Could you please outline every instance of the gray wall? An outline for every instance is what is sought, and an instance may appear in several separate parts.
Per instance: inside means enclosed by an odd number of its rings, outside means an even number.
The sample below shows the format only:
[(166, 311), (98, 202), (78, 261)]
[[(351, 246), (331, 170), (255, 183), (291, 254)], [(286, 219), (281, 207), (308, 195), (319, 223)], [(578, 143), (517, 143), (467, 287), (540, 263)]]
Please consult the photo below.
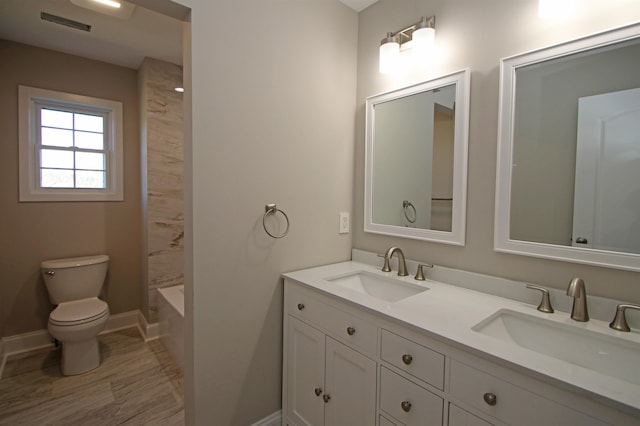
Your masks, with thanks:
[[(358, 78), (356, 139), (354, 233), (354, 248), (380, 252), (392, 245), (399, 245), (409, 258), (442, 265), (560, 288), (564, 288), (573, 276), (579, 276), (585, 279), (589, 293), (640, 303), (637, 273), (498, 253), (493, 251), (493, 229), (498, 108), (499, 63), (502, 58), (640, 20), (640, 3), (629, 0), (616, 0), (614, 5), (609, 2), (584, 2), (588, 8), (581, 16), (570, 21), (553, 23), (539, 20), (537, 16), (537, 0), (496, 0), (488, 1), (466, 0), (382, 0), (359, 14), (358, 53)], [(467, 240), (465, 248), (368, 234), (362, 232), (364, 158), (365, 98), (373, 94), (392, 89), (466, 67), (471, 69), (471, 94), (468, 185)], [(397, 30), (418, 20), (421, 15), (436, 15), (436, 43), (443, 51), (438, 62), (430, 72), (402, 77), (385, 76), (378, 73), (377, 66), (379, 42), (386, 32)]]
[[(186, 30), (186, 82), (194, 90), (185, 97), (186, 115), (193, 121), (186, 126), (186, 177), (185, 265), (187, 328), (186, 406), (188, 424), (246, 425), (280, 409), (282, 291), (279, 273), (286, 271), (350, 258), (351, 237), (337, 235), (337, 211), (352, 209), (353, 246), (378, 252), (398, 243), (410, 258), (563, 288), (574, 275), (583, 276), (591, 293), (639, 302), (637, 274), (496, 253), (492, 250), (498, 98), (499, 60), (504, 57), (639, 19), (640, 5), (629, 0), (617, 0), (614, 8), (608, 3), (574, 22), (555, 24), (538, 22), (536, 0), (433, 0), (384, 0), (358, 15), (335, 2), (324, 0), (232, 1), (180, 0), (192, 9), (192, 19)], [(467, 246), (455, 247), (367, 234), (362, 232), (364, 155), (364, 97), (466, 67), (472, 70)], [(383, 35), (431, 14), (437, 14), (437, 42), (444, 48), (443, 61), (428, 74), (397, 79), (381, 76), (377, 70), (378, 44)], [(277, 242), (268, 238), (260, 226), (265, 203), (275, 202), (290, 215), (292, 226), (289, 236)]]
[[(0, 147), (0, 239), (0, 337), (13, 335), (46, 328), (48, 316), (52, 308), (39, 271), (40, 261), (47, 259), (104, 253), (111, 257), (104, 295), (113, 314), (138, 309), (141, 274), (141, 247), (140, 158), (138, 120), (137, 78), (135, 70), (7, 41), (0, 39), (0, 128), (2, 132)], [(124, 172), (125, 182), (123, 202), (42, 202), (18, 203), (18, 85), (23, 85), (119, 101), (123, 103), (124, 123)]]
[[(192, 136), (186, 133), (186, 165), (185, 267), (187, 327), (187, 371), (185, 380), (188, 423), (207, 425), (248, 425), (280, 409), (282, 322), (282, 272), (350, 259), (351, 235), (338, 235), (339, 211), (352, 211), (357, 43), (357, 14), (335, 0), (224, 1), (198, 0), (183, 3), (192, 7), (190, 60), (192, 70), (184, 69), (187, 82), (192, 78), (192, 91), (185, 99), (185, 105), (192, 104)], [(291, 219), (289, 235), (279, 240), (270, 239), (261, 226), (266, 203), (276, 203)]]
[[(407, 226), (425, 229), (431, 229), (432, 170), (434, 161), (433, 149), (434, 143), (434, 94), (429, 91), (375, 105), (375, 123), (374, 127), (375, 141), (373, 172), (373, 184), (372, 198), (373, 210), (372, 219), (374, 223), (398, 226)], [(403, 200), (411, 202), (415, 208), (415, 223), (409, 223), (403, 212)], [(408, 218), (414, 218), (412, 210), (409, 206)]]

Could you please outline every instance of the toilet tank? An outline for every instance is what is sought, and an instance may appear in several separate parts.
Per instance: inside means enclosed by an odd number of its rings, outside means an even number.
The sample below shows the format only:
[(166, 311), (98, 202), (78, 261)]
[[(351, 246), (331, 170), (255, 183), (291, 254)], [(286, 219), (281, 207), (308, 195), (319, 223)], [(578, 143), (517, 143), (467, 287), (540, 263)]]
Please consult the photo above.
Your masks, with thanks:
[(89, 256), (49, 260), (43, 261), (40, 266), (41, 270), (48, 292), (51, 302), (55, 304), (92, 297), (98, 297), (102, 287), (107, 271), (109, 258), (106, 254)]

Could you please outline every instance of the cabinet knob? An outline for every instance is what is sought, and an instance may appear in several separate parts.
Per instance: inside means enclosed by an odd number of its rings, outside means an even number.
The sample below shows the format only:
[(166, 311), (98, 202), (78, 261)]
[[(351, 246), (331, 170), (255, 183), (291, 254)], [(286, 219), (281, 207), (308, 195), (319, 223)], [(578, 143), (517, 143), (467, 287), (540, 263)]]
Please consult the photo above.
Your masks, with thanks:
[(347, 330), (348, 335), (352, 336), (353, 335), (354, 335), (356, 331), (355, 328), (351, 327), (348, 327)]
[(300, 302), (297, 306), (298, 310), (300, 310), (300, 311), (304, 309), (305, 307), (305, 305), (301, 303)]
[(411, 402), (407, 401), (402, 401), (401, 403), (401, 407), (403, 411), (408, 412), (410, 411), (412, 406)]
[(326, 395), (322, 395), (324, 396), (322, 397), (325, 403), (328, 403), (331, 398), (329, 394), (324, 394)]
[(495, 394), (491, 393), (488, 392), (483, 395), (483, 398), (486, 403), (491, 406), (495, 406), (497, 403), (497, 397)]
[(403, 356), (402, 354), (402, 360), (404, 364), (409, 365), (412, 363), (413, 358), (412, 356), (408, 354), (404, 354)]
[(316, 387), (314, 391), (316, 396), (320, 396), (322, 393), (322, 389), (320, 387)]

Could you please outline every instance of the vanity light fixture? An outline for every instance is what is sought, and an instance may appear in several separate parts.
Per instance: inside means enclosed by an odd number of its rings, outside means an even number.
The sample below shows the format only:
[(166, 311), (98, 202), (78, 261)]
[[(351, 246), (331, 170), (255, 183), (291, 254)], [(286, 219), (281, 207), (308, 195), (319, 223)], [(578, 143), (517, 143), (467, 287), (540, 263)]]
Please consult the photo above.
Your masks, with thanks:
[(538, 14), (541, 19), (548, 20), (560, 20), (568, 18), (575, 14), (577, 9), (577, 4), (576, 0), (539, 0), (538, 9)]
[(399, 71), (402, 67), (402, 61), (401, 52), (411, 51), (412, 62), (419, 66), (423, 66), (428, 65), (433, 50), (435, 38), (435, 16), (429, 17), (422, 17), (420, 21), (404, 29), (394, 32), (389, 32), (386, 37), (382, 39), (379, 51), (379, 69), (382, 74), (390, 74)]

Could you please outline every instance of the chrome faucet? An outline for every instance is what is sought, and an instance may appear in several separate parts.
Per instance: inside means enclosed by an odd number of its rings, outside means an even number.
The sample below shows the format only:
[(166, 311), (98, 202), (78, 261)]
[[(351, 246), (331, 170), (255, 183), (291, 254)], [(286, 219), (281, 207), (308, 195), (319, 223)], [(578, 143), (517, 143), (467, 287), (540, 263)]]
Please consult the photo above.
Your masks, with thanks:
[(585, 322), (589, 321), (589, 317), (587, 307), (587, 298), (585, 284), (581, 278), (573, 278), (570, 283), (567, 289), (567, 295), (573, 297), (573, 303), (571, 315), (571, 319), (576, 321)]
[(382, 269), (383, 272), (390, 272), (391, 270), (389, 262), (394, 253), (397, 253), (398, 259), (398, 276), (406, 276), (408, 275), (407, 271), (405, 258), (402, 250), (398, 247), (392, 247), (387, 250), (384, 256), (384, 265)]

